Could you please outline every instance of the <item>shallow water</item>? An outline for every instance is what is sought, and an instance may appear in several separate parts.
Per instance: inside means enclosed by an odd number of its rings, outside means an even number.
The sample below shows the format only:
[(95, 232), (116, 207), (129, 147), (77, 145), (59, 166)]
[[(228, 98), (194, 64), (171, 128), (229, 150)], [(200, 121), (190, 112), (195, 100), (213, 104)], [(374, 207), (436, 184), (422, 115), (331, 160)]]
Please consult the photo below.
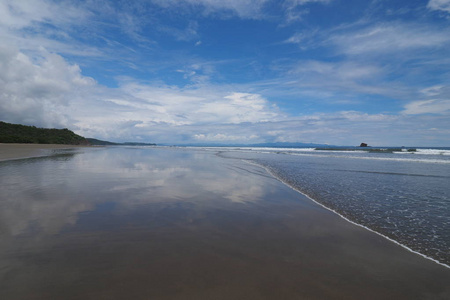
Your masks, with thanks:
[(50, 157), (0, 162), (0, 299), (289, 299), (421, 299), (425, 295), (445, 297), (450, 295), (450, 290), (447, 286), (450, 276), (448, 269), (408, 252), (378, 236), (345, 221), (307, 199), (269, 175), (263, 168), (237, 160), (218, 157), (215, 151), (163, 148), (118, 147), (114, 148), (93, 148), (59, 151)]
[(39, 158), (5, 162), (0, 163), (1, 187), (0, 195), (1, 203), (1, 231), (3, 235), (15, 236), (29, 233), (54, 234), (66, 229), (77, 222), (79, 218), (100, 210), (126, 211), (161, 202), (165, 204), (172, 202), (178, 203), (182, 199), (185, 204), (205, 205), (199, 199), (205, 199), (202, 194), (212, 192), (216, 200), (239, 202), (253, 201), (266, 192), (254, 176), (238, 180), (220, 169), (229, 167), (226, 163), (216, 168), (209, 168), (208, 165), (219, 163), (214, 155), (171, 150), (152, 150), (133, 148), (123, 149), (88, 149), (86, 153), (73, 153), (66, 151), (58, 151), (58, 155), (47, 158)]
[(336, 211), (351, 220), (374, 230), (414, 250), (445, 264), (450, 265), (450, 157), (450, 150), (420, 150), (416, 153), (377, 153), (338, 151), (314, 151), (310, 149), (271, 149), (258, 148), (254, 149), (231, 149), (222, 156), (247, 159), (267, 167), (278, 178), (329, 208)]

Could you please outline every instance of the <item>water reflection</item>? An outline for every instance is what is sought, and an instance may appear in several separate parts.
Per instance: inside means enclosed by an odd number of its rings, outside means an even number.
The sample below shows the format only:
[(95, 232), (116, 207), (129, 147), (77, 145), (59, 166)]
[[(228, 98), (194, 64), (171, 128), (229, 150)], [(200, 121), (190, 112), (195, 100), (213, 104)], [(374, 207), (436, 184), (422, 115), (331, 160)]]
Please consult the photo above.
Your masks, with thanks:
[(165, 149), (109, 148), (95, 151), (87, 151), (81, 155), (67, 154), (49, 158), (32, 159), (12, 162), (6, 162), (0, 165), (0, 205), (1, 235), (17, 236), (31, 231), (41, 234), (57, 234), (66, 226), (76, 225), (80, 212), (95, 212), (107, 203), (112, 204), (116, 213), (123, 214), (131, 210), (136, 210), (153, 203), (162, 203), (167, 206), (171, 203), (186, 202), (198, 206), (206, 205), (213, 200), (215, 205), (219, 203), (256, 201), (268, 189), (254, 176), (244, 176), (247, 171), (232, 165), (232, 161), (220, 161), (212, 153)]
[(378, 299), (414, 299), (414, 295), (450, 295), (448, 288), (449, 275), (443, 270), (422, 263), (421, 258), (346, 222), (309, 201), (299, 201), (299, 194), (266, 174), (263, 169), (237, 160), (219, 158), (212, 152), (150, 148), (103, 148), (64, 158), (35, 159), (0, 164), (0, 299), (219, 299), (289, 299), (363, 299), (368, 293)]

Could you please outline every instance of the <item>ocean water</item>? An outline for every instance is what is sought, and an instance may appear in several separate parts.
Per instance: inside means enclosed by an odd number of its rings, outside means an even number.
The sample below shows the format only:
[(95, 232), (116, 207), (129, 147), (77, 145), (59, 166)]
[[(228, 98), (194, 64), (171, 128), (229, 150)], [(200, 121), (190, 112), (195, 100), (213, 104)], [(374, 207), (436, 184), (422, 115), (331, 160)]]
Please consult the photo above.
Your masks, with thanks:
[(450, 148), (430, 149), (419, 149), (415, 152), (400, 151), (375, 153), (359, 151), (335, 150), (331, 151), (300, 148), (296, 149), (288, 148), (208, 148), (212, 151), (218, 151), (221, 157), (240, 159), (263, 166), (273, 175), (288, 185), (349, 220), (372, 230), (416, 252), (445, 265), (450, 266)]

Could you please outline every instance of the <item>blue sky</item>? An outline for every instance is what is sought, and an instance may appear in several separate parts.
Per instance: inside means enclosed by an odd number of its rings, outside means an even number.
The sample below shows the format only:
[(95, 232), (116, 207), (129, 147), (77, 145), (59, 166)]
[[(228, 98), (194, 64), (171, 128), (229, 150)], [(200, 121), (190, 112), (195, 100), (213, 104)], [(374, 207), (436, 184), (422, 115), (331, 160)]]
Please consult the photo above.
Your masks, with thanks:
[(382, 146), (450, 146), (450, 0), (371, 0), (289, 0), (281, 1), (259, 0), (194, 0), (98, 1), (0, 0), (0, 120), (44, 127), (67, 127), (84, 136), (115, 141), (134, 141), (164, 143), (207, 143), (309, 142), (342, 145), (357, 145), (361, 142)]

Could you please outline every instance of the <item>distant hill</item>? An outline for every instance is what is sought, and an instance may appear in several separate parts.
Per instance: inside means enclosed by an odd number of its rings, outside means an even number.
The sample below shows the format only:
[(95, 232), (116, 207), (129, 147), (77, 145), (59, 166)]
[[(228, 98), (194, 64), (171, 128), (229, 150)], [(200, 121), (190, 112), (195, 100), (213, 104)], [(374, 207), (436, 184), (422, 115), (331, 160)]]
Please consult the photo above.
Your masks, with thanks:
[(106, 146), (110, 145), (127, 146), (154, 146), (157, 144), (151, 143), (146, 143), (132, 142), (118, 143), (100, 140), (92, 138), (87, 138), (87, 139), (90, 144), (91, 145)]
[(86, 138), (90, 145), (102, 146), (111, 145), (120, 145), (117, 143), (106, 141), (100, 140), (92, 138)]
[(148, 143), (132, 142), (124, 142), (126, 143), (121, 143), (118, 145), (133, 146), (155, 146), (158, 144), (152, 143)]
[(80, 145), (89, 145), (89, 142), (83, 137), (78, 135), (66, 128), (62, 129), (54, 129), (38, 128), (34, 126), (29, 126), (17, 124), (12, 124), (0, 121), (0, 143), (22, 143), (45, 144), (57, 144)]

